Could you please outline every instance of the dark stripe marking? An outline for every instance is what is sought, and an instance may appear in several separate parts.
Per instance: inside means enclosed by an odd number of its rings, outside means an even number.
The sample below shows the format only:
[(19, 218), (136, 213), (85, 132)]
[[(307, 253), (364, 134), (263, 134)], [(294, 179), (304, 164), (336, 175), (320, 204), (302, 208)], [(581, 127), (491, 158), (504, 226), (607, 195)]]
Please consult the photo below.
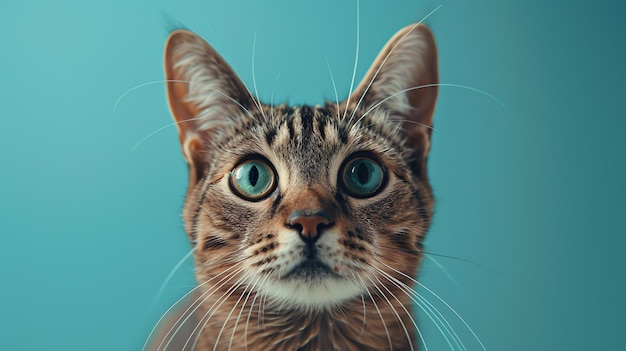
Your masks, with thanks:
[(275, 129), (271, 128), (273, 129), (268, 130), (265, 136), (266, 137), (266, 141), (269, 146), (272, 146), (273, 143), (277, 134)]
[(216, 236), (209, 236), (205, 238), (204, 239), (203, 246), (203, 250), (219, 249), (227, 245), (226, 241), (223, 240), (223, 239)]
[(327, 115), (317, 116), (317, 126), (318, 132), (322, 140), (325, 140), (325, 128), (327, 120)]
[(294, 139), (295, 137), (295, 132), (293, 124), (293, 116), (288, 116), (286, 123), (289, 130), (290, 139)]
[(282, 195), (279, 193), (278, 193), (271, 206), (270, 211), (270, 216), (273, 217), (276, 213), (279, 206), (282, 200)]
[(304, 140), (309, 140), (313, 132), (313, 113), (312, 109), (308, 106), (305, 105), (301, 107), (300, 113), (302, 124), (302, 132)]
[(347, 144), (348, 140), (348, 132), (347, 128), (343, 125), (339, 125), (338, 128), (338, 135), (340, 140), (342, 144)]

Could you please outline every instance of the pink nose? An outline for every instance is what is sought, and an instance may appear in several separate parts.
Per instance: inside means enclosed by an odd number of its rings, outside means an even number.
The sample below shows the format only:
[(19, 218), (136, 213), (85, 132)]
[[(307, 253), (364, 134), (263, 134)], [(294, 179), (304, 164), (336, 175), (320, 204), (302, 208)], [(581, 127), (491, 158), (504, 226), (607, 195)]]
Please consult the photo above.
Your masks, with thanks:
[(305, 241), (311, 243), (315, 242), (318, 238), (323, 228), (331, 224), (325, 213), (321, 212), (309, 215), (301, 213), (295, 212), (290, 216), (288, 224), (293, 227), (299, 230), (301, 238)]

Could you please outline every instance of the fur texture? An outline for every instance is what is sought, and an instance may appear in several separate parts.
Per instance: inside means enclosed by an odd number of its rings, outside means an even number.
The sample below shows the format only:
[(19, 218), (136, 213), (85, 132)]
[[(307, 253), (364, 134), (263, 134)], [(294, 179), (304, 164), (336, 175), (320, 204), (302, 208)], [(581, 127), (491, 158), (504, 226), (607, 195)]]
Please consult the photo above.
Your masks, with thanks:
[[(189, 184), (183, 212), (186, 230), (194, 249), (198, 286), (194, 296), (171, 319), (151, 348), (158, 350), (221, 350), (417, 350), (416, 326), (409, 293), (421, 259), (422, 243), (432, 217), (434, 202), (426, 170), (437, 90), (437, 61), (435, 43), (429, 30), (423, 25), (411, 25), (399, 31), (383, 49), (354, 93), (342, 103), (328, 103), (324, 106), (267, 106), (256, 100), (220, 55), (195, 34), (183, 30), (172, 33), (165, 48), (165, 66), (170, 107), (177, 124), (183, 153), (189, 167)], [(233, 187), (236, 168), (250, 160), (264, 164), (274, 183), (261, 198), (247, 199)], [(380, 185), (364, 196), (350, 191), (345, 175), (353, 160), (362, 160), (373, 168), (380, 167)], [(365, 182), (373, 176), (363, 164), (355, 163), (354, 174)], [(260, 165), (250, 179), (256, 183)]]

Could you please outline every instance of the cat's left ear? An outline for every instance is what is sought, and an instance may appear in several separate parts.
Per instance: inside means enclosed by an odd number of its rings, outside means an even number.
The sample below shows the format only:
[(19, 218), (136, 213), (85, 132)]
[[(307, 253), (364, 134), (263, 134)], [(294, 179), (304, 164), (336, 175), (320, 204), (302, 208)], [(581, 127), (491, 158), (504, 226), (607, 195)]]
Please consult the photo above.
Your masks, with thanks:
[(194, 33), (184, 30), (177, 30), (170, 34), (165, 47), (165, 55), (164, 59), (167, 93), (170, 109), (175, 120), (184, 157), (189, 167), (189, 190), (202, 178), (210, 163), (212, 151), (210, 148), (213, 136), (221, 130), (237, 124), (255, 108), (255, 102), (242, 81), (216, 50)]
[(437, 50), (434, 38), (430, 30), (423, 24), (413, 24), (402, 29), (393, 36), (384, 47), (350, 98), (350, 105), (362, 99), (361, 106), (366, 111), (370, 109), (380, 109), (388, 113), (390, 120), (403, 120), (402, 131), (406, 144), (413, 149), (414, 161), (411, 167), (416, 175), (425, 177), (425, 165), (430, 145), (430, 137), (432, 132), (433, 118), (438, 92), (438, 75)]

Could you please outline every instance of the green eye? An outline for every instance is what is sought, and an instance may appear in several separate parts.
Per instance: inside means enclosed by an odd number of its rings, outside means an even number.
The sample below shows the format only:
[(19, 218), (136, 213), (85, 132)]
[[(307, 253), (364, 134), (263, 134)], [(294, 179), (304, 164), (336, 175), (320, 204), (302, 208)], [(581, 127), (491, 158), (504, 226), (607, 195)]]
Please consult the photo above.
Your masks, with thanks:
[(268, 163), (259, 159), (251, 159), (243, 162), (236, 166), (230, 173), (230, 185), (233, 192), (244, 199), (252, 201), (258, 201), (270, 194), (274, 190), (276, 183), (276, 177), (274, 171)]
[(359, 156), (353, 158), (347, 162), (341, 171), (341, 178), (344, 188), (351, 196), (359, 198), (366, 198), (374, 195), (382, 188), (385, 178), (385, 173), (379, 162), (367, 156)]

